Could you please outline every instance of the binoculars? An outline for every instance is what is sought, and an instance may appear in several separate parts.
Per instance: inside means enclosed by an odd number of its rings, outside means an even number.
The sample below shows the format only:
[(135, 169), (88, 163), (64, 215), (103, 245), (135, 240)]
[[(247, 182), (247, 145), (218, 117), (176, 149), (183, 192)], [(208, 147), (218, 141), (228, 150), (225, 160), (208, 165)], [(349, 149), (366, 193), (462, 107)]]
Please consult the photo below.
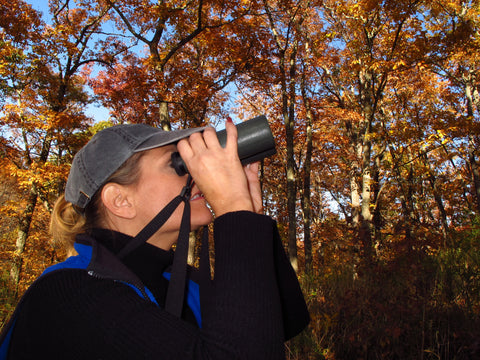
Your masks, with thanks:
[[(236, 125), (238, 133), (238, 153), (241, 163), (245, 165), (259, 161), (276, 153), (275, 142), (266, 117), (262, 115), (243, 122)], [(188, 171), (188, 170), (178, 151), (172, 154), (172, 164), (179, 176), (185, 175)], [(225, 147), (226, 141), (226, 130), (222, 130), (216, 133), (219, 141), (222, 147)]]

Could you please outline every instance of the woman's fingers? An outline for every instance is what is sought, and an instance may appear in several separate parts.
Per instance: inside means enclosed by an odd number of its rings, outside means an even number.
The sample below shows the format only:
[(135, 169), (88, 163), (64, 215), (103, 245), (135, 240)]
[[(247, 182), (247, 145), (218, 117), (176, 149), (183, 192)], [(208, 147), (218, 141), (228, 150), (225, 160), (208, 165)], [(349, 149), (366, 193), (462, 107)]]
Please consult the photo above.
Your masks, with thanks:
[(226, 149), (238, 157), (238, 133), (237, 128), (231, 120), (232, 119), (228, 119), (225, 124), (226, 134)]
[(177, 147), (193, 178), (198, 186), (201, 190), (217, 216), (227, 212), (243, 210), (254, 211), (249, 189), (249, 184), (242, 166), (238, 158), (237, 145), (237, 129), (233, 123), (226, 122), (227, 141), (224, 148), (220, 145), (214, 129), (207, 129), (201, 134), (199, 133), (193, 134), (187, 139), (180, 141)]
[(259, 213), (263, 213), (263, 206), (262, 195), (259, 176), (259, 162), (249, 164), (245, 166), (245, 172), (248, 183), (249, 190), (254, 212)]

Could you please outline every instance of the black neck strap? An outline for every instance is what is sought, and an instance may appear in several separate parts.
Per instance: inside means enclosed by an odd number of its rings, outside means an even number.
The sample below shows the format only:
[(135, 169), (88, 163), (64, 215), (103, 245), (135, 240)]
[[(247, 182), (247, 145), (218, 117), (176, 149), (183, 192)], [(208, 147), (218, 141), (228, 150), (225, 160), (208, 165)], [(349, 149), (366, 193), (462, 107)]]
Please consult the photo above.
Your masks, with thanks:
[(121, 259), (146, 242), (170, 217), (183, 200), (185, 204), (172, 267), (172, 271), (167, 294), (165, 309), (176, 316), (181, 317), (183, 308), (185, 288), (186, 286), (187, 264), (189, 242), (190, 224), (190, 203), (191, 189), (193, 185), (192, 177), (189, 175), (186, 184), (182, 190), (181, 194), (176, 197), (169, 203), (117, 254), (117, 256)]

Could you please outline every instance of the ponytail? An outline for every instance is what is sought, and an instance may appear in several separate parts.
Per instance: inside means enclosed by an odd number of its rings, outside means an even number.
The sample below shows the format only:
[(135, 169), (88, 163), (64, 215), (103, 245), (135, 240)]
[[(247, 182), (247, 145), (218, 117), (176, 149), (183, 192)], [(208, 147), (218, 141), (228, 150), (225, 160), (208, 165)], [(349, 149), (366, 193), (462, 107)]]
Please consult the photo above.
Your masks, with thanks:
[(65, 200), (64, 195), (61, 195), (55, 203), (51, 218), (50, 227), (50, 231), (52, 235), (54, 245), (59, 247), (66, 251), (67, 256), (77, 255), (72, 244), (74, 244), (76, 235), (85, 232), (86, 221), (84, 216), (79, 213), (74, 209), (73, 205)]

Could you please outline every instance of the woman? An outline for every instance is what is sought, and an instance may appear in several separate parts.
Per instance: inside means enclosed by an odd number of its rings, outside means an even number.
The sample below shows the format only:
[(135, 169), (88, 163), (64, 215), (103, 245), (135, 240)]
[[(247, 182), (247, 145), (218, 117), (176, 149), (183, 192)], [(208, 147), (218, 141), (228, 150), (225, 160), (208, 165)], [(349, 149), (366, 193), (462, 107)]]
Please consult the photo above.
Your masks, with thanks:
[[(225, 148), (221, 147), (213, 128), (167, 132), (144, 125), (120, 125), (101, 131), (75, 156), (66, 186), (65, 195), (56, 204), (52, 220), (53, 239), (74, 245), (77, 255), (48, 269), (26, 292), (3, 336), (2, 350), (7, 359), (49, 358), (56, 359), (280, 359), (284, 357), (283, 342), (300, 332), (309, 322), (308, 312), (295, 275), (284, 253), (275, 224), (269, 217), (263, 215), (257, 164), (243, 168), (237, 155), (237, 134), (235, 124), (226, 122), (227, 139)], [(210, 274), (207, 241), (203, 240), (200, 270), (184, 267), (188, 232), (211, 223), (212, 217), (207, 201), (214, 214), (215, 267), (213, 280)], [(171, 164), (171, 154), (179, 151), (191, 175), (178, 176)], [(170, 248), (178, 241), (176, 255)]]

